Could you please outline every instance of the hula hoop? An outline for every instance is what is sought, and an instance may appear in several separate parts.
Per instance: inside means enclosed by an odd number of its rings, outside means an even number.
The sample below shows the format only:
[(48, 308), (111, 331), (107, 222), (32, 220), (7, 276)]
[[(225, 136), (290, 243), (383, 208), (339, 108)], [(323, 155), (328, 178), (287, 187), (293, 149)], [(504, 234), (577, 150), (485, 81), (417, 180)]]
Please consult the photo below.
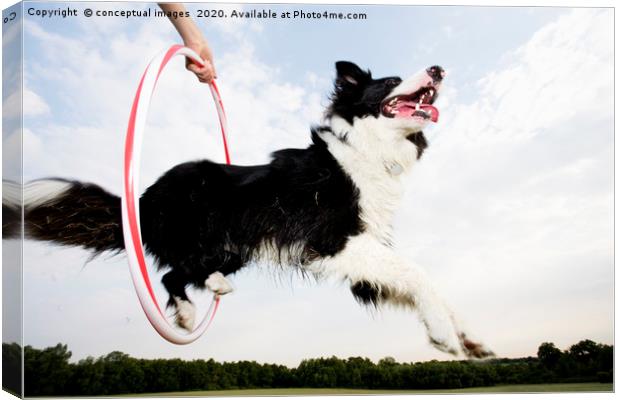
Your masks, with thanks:
[[(139, 182), (139, 172), (142, 141), (151, 99), (153, 95), (159, 76), (172, 57), (179, 55), (187, 57), (200, 66), (204, 66), (204, 61), (191, 49), (178, 45), (174, 45), (167, 50), (163, 51), (150, 62), (143, 74), (134, 98), (129, 120), (125, 143), (123, 176), (124, 174), (123, 194), (121, 199), (122, 209), (123, 234), (132, 280), (141, 305), (149, 321), (157, 332), (165, 339), (176, 344), (187, 344), (196, 340), (207, 330), (214, 318), (219, 306), (220, 297), (216, 294), (202, 321), (195, 330), (187, 334), (181, 334), (168, 322), (157, 301), (150, 280), (146, 264), (139, 221), (139, 193), (137, 189)], [(227, 122), (222, 101), (216, 84), (213, 80), (209, 85), (216, 107), (219, 119), (225, 155), (226, 163), (231, 164), (226, 140)]]

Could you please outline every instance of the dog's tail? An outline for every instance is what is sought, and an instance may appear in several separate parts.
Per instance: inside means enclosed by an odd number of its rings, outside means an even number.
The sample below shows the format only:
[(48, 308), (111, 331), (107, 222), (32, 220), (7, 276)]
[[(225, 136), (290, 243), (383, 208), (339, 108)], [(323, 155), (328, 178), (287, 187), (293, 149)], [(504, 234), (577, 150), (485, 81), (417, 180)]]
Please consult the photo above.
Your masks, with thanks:
[[(23, 215), (23, 229), (24, 237), (69, 246), (78, 246), (92, 251), (97, 254), (107, 251), (122, 251), (124, 247), (120, 198), (109, 193), (97, 185), (60, 179), (46, 179), (31, 182), (25, 185), (22, 192), (18, 184), (3, 181), (3, 238), (18, 237), (21, 232), (21, 223)], [(22, 213), (22, 197), (23, 199), (23, 214)]]

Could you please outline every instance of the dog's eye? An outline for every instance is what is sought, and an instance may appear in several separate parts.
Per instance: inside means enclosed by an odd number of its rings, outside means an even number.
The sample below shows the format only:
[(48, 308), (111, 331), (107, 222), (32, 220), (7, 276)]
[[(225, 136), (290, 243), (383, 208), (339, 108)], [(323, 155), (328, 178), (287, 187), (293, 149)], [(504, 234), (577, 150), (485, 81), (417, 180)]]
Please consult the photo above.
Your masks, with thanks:
[(387, 79), (385, 82), (386, 85), (391, 87), (398, 86), (396, 85), (400, 84), (401, 80), (399, 79), (389, 78), (391, 79)]

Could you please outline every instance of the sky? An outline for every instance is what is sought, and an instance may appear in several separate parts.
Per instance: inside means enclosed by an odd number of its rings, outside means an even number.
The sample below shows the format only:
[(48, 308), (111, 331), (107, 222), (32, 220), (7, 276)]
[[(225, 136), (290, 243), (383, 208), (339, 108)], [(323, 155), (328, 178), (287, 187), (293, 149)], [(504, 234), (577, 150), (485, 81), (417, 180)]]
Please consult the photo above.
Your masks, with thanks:
[[(408, 75), (430, 65), (442, 65), (448, 73), (439, 102), (440, 121), (425, 130), (431, 146), (406, 181), (407, 192), (395, 220), (397, 251), (424, 267), (462, 323), (501, 357), (533, 356), (542, 341), (551, 341), (563, 349), (585, 338), (613, 344), (613, 10), (580, 8), (369, 6), (244, 6), (227, 4), (208, 8), (290, 10), (364, 12), (368, 19), (355, 21), (199, 19), (198, 23), (212, 47), (230, 127), (230, 146), (233, 163), (248, 165), (269, 161), (269, 153), (280, 148), (308, 146), (310, 125), (320, 123), (338, 60), (352, 60), (377, 76)], [(186, 347), (168, 344), (152, 330), (137, 301), (124, 255), (104, 256), (88, 262), (87, 251), (28, 241), (24, 245), (24, 343), (38, 348), (66, 342), (75, 360), (119, 350), (137, 357), (213, 358), (220, 361), (249, 360), (297, 365), (304, 358), (327, 356), (366, 356), (376, 361), (389, 355), (402, 362), (452, 358), (431, 347), (416, 315), (401, 309), (370, 310), (359, 307), (342, 282), (317, 282), (255, 264), (232, 277), (235, 292), (225, 297), (213, 326), (204, 337)], [(120, 193), (123, 141), (131, 102), (143, 69), (154, 55), (180, 39), (167, 19), (84, 18), (50, 19), (24, 17), (24, 180), (56, 176), (95, 182), (115, 193)], [(169, 168), (188, 159), (223, 159), (217, 123), (207, 86), (200, 85), (177, 58), (164, 73), (151, 107), (142, 158), (142, 187), (147, 187)], [(88, 6), (96, 10), (156, 8), (154, 4), (72, 4), (80, 13)], [(21, 140), (18, 129), (3, 129), (3, 146), (10, 148)], [(207, 309), (209, 295), (192, 291), (200, 313)], [(7, 90), (5, 111), (15, 107)], [(157, 287), (159, 298), (165, 301), (164, 289)], [(34, 3), (30, 6), (41, 9), (51, 6)]]

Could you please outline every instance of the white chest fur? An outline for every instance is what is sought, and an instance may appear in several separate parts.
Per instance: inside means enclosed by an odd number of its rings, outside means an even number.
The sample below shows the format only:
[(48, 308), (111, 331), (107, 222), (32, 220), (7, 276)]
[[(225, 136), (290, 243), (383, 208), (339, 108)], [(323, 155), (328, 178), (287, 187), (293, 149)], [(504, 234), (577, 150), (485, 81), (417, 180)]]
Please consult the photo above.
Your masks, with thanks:
[[(415, 161), (416, 157), (416, 149), (414, 145), (406, 140), (405, 136), (390, 129), (382, 129), (381, 118), (372, 118), (356, 119), (352, 125), (340, 118), (333, 118), (331, 122), (332, 132), (325, 133), (321, 137), (327, 142), (329, 150), (352, 180), (359, 190), (360, 194), (361, 219), (364, 223), (367, 232), (382, 242), (391, 242), (391, 237), (393, 217), (402, 197), (403, 191), (402, 177), (404, 172), (408, 170)], [(346, 140), (339, 139), (346, 135)]]

